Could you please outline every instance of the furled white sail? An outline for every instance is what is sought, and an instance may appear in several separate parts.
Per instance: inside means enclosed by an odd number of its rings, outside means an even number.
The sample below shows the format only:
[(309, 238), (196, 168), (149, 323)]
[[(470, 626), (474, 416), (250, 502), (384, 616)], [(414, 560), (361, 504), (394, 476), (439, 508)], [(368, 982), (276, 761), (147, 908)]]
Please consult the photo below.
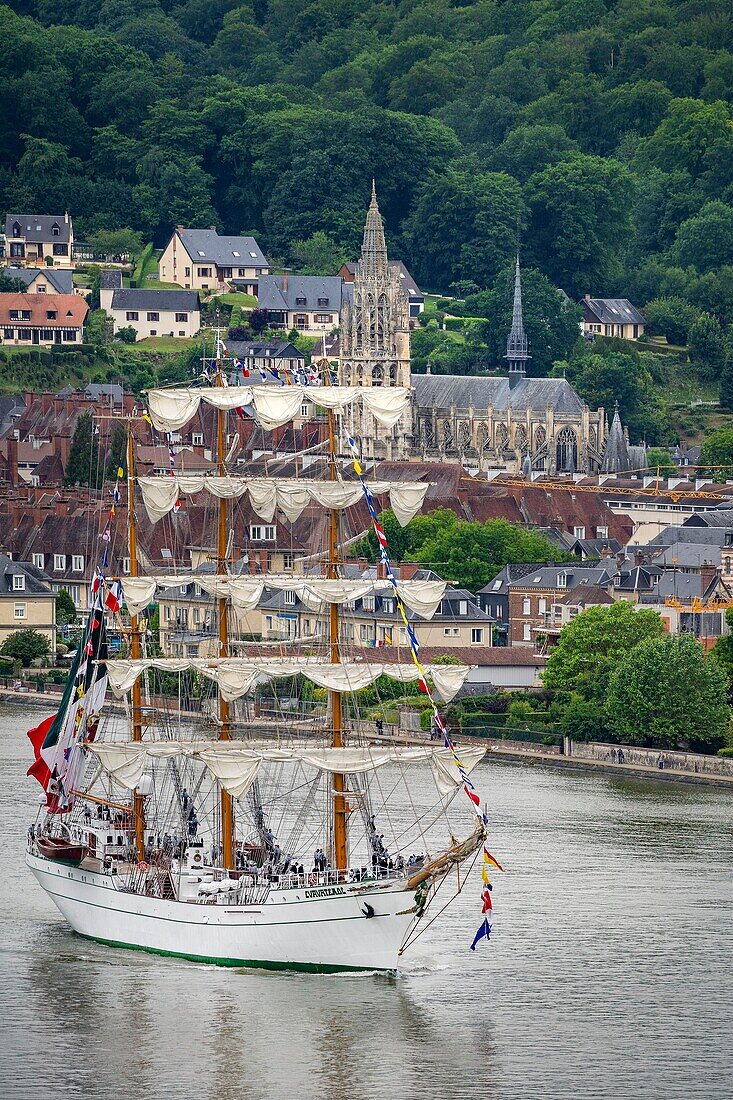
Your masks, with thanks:
[[(258, 604), (266, 588), (293, 592), (310, 609), (318, 611), (324, 603), (342, 605), (351, 600), (357, 600), (369, 595), (393, 591), (391, 581), (384, 579), (335, 579), (273, 574), (222, 576), (211, 574), (193, 574), (122, 578), (122, 583), (125, 602), (131, 614), (138, 614), (154, 600), (157, 591), (197, 584), (202, 590), (215, 597), (229, 597), (235, 609), (244, 612), (254, 609)], [(397, 583), (398, 594), (406, 606), (425, 619), (432, 619), (445, 593), (446, 581), (405, 580)]]
[[(200, 739), (190, 741), (96, 742), (88, 746), (106, 772), (126, 789), (133, 790), (140, 783), (147, 761), (182, 756), (200, 759), (225, 789), (236, 797), (241, 797), (251, 788), (264, 762), (294, 760), (331, 774), (364, 774), (390, 763), (406, 764), (426, 761), (430, 763), (440, 794), (450, 795), (463, 782), (451, 752), (445, 748), (384, 746), (380, 745), (343, 748), (323, 747), (309, 743), (286, 747), (251, 745), (240, 741), (216, 742)], [(461, 752), (461, 761), (465, 771), (470, 773), (486, 753), (482, 747), (472, 746)]]
[[(155, 523), (172, 510), (182, 495), (190, 495), (205, 491), (218, 498), (238, 498), (248, 492), (251, 505), (256, 514), (267, 522), (271, 522), (277, 509), (281, 510), (290, 522), (296, 521), (308, 504), (313, 502), (325, 508), (341, 510), (358, 504), (363, 498), (363, 490), (358, 482), (325, 481), (291, 478), (282, 479), (226, 476), (183, 475), (173, 477), (142, 477), (138, 479), (145, 507), (151, 522)], [(389, 494), (390, 505), (400, 525), (404, 526), (421, 510), (429, 485), (425, 482), (400, 482), (370, 481), (370, 491), (375, 495)]]
[[(301, 657), (290, 659), (264, 657), (246, 658), (180, 659), (175, 658), (117, 659), (107, 661), (109, 683), (115, 695), (120, 697), (129, 690), (143, 671), (149, 668), (172, 672), (193, 670), (216, 682), (224, 699), (232, 701), (245, 695), (258, 684), (272, 679), (302, 674), (318, 686), (341, 692), (358, 690), (371, 685), (382, 675), (401, 682), (413, 682), (419, 678), (419, 672), (413, 664), (401, 665), (387, 662), (345, 661), (339, 664), (331, 664), (321, 658)], [(470, 670), (468, 665), (426, 665), (425, 672), (441, 699), (449, 702), (462, 686)]]
[(303, 401), (308, 400), (321, 407), (337, 411), (342, 410), (356, 401), (360, 401), (379, 423), (388, 428), (393, 427), (405, 411), (409, 403), (409, 389), (402, 387), (366, 388), (337, 386), (327, 387), (277, 386), (262, 385), (254, 387), (204, 387), (192, 389), (154, 389), (147, 391), (148, 406), (153, 423), (158, 430), (165, 432), (177, 431), (195, 415), (202, 401), (216, 408), (225, 410), (253, 406), (258, 420), (266, 429), (273, 429), (291, 421), (299, 415)]

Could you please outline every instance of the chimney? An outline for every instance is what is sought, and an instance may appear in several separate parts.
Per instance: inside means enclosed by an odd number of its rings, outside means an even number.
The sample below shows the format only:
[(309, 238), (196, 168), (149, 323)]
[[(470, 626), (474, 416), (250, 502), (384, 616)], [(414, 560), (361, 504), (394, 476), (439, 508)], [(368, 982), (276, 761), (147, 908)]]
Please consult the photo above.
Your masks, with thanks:
[(704, 594), (706, 590), (710, 585), (720, 574), (720, 570), (711, 562), (705, 560), (700, 567), (701, 587), (701, 594)]
[(184, 226), (180, 224), (176, 226), (176, 231), (181, 234), (184, 230)]
[(14, 438), (7, 438), (7, 458), (8, 484), (11, 489), (17, 489), (18, 485), (18, 441)]
[(591, 296), (590, 293), (586, 293), (584, 296), (584, 300), (588, 302), (591, 300)]
[(287, 292), (288, 286), (288, 273), (286, 268), (283, 272), (283, 293)]
[(69, 222), (69, 215), (68, 211), (65, 211), (64, 218), (65, 223), (68, 224)]
[(209, 228), (211, 231), (216, 232), (216, 225), (211, 225)]

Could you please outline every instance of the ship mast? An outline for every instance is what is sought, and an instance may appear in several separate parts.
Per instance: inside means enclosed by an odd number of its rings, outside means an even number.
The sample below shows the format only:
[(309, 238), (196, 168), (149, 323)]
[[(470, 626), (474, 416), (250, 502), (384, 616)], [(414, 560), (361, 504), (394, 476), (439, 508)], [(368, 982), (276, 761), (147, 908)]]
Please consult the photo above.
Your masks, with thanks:
[[(222, 787), (220, 793), (221, 822), (222, 865), (226, 870), (234, 867), (233, 814), (233, 799), (231, 794)], [(225, 575), (227, 571), (228, 547), (228, 501), (221, 496), (218, 501), (217, 570), (217, 575)], [(218, 599), (218, 617), (219, 657), (229, 657), (228, 599), (224, 596)], [(226, 477), (226, 411), (217, 407), (217, 459), (219, 476)], [(230, 716), (230, 706), (219, 690), (218, 703), (219, 725), (219, 741), (227, 741), (231, 739)], [(225, 385), (222, 360), (220, 334), (217, 328), (216, 365), (216, 386), (220, 388)]]
[[(135, 451), (131, 418), (127, 424), (127, 472), (128, 494), (128, 535), (130, 562), (130, 577), (138, 577), (137, 534), (134, 491)], [(138, 861), (145, 861), (145, 808), (143, 795), (136, 789), (133, 794), (133, 815), (135, 834), (135, 845)], [(132, 742), (142, 742), (143, 723), (142, 714), (141, 681), (138, 677), (132, 687)], [(139, 623), (137, 615), (131, 615), (130, 626), (130, 651), (132, 660), (139, 660), (141, 655)]]
[[(334, 869), (338, 872), (345, 872), (347, 868), (347, 804), (344, 796), (345, 778), (342, 773), (333, 773), (334, 808), (333, 816)], [(338, 511), (331, 508), (329, 516), (328, 559), (327, 577), (332, 580), (338, 577), (339, 545)], [(329, 696), (332, 724), (332, 747), (339, 748), (343, 747), (342, 709), (341, 692), (330, 689)], [(331, 664), (340, 664), (339, 633), (339, 615), (338, 604), (334, 601), (330, 606), (329, 639)], [(329, 480), (337, 481), (335, 434), (335, 413), (329, 409), (328, 414), (329, 446)], [(330, 368), (325, 356), (321, 363), (327, 382), (330, 386)]]

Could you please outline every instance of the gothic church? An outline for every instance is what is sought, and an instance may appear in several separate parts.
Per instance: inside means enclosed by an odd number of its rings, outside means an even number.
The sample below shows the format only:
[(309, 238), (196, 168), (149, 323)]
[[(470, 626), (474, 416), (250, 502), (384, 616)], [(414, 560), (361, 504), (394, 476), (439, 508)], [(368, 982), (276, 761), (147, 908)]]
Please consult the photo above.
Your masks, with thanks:
[(527, 475), (538, 470), (550, 475), (563, 472), (594, 473), (602, 466), (607, 431), (604, 410), (591, 411), (565, 379), (526, 377), (526, 366), (531, 357), (523, 324), (521, 274), (518, 258), (515, 271), (513, 319), (507, 345), (508, 377), (432, 375), (411, 375), (410, 364), (408, 300), (388, 260), (383, 225), (373, 185), (361, 252), (353, 284), (346, 284), (341, 333), (339, 373), (341, 384), (363, 386), (408, 386), (412, 392), (411, 411), (391, 430), (382, 429), (368, 413), (355, 412), (348, 426), (365, 457), (453, 460), (478, 471), (503, 469)]

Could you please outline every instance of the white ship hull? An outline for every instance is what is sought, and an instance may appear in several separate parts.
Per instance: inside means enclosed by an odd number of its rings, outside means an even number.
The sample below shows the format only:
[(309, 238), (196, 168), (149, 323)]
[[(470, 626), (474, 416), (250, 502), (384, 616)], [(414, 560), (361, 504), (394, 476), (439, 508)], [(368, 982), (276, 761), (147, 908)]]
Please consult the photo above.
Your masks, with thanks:
[(415, 919), (413, 892), (405, 890), (405, 880), (350, 884), (321, 888), (272, 889), (261, 905), (202, 904), (144, 896), (118, 889), (117, 876), (49, 860), (28, 852), (26, 862), (39, 883), (74, 930), (84, 936), (109, 945), (132, 948), (222, 965), (331, 972), (357, 970), (395, 971), (398, 964), (398, 952), (407, 931)]

